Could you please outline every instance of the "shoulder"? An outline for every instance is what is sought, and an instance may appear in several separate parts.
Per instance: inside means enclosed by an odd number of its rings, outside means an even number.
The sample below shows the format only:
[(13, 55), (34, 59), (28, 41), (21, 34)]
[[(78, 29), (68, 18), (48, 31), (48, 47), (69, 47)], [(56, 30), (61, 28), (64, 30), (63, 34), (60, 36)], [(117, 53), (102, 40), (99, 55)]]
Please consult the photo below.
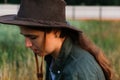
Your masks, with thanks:
[(87, 51), (77, 46), (73, 46), (72, 50), (71, 48), (70, 58), (73, 62), (78, 63), (82, 65), (83, 63), (81, 62), (88, 63), (92, 63), (90, 62), (95, 63), (97, 63), (94, 57)]
[[(65, 69), (65, 72), (70, 75), (77, 75), (80, 79), (85, 80), (98, 80), (99, 77), (104, 79), (103, 71), (102, 70), (98, 63), (96, 61), (94, 57), (88, 52), (78, 47), (74, 47), (71, 51), (71, 53), (69, 57), (68, 62)], [(85, 79), (82, 79), (83, 78)]]

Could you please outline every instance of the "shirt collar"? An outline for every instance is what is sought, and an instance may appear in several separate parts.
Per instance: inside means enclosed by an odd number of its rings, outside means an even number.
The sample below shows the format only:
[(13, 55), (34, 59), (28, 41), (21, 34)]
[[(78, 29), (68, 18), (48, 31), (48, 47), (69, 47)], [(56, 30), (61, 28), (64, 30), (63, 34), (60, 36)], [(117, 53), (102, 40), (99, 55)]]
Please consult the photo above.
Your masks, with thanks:
[(66, 38), (65, 41), (64, 41), (59, 54), (52, 67), (52, 72), (57, 73), (58, 73), (58, 70), (60, 72), (63, 68), (68, 57), (71, 51), (72, 45), (72, 44), (71, 40), (68, 38)]

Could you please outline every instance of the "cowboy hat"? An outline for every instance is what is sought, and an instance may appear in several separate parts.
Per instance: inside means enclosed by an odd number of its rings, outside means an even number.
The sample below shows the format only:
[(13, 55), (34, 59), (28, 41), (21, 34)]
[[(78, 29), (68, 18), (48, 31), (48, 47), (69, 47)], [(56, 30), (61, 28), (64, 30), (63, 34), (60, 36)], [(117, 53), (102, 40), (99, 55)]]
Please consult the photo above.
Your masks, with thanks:
[(81, 32), (80, 30), (68, 24), (67, 23), (65, 17), (65, 8), (66, 4), (64, 0), (21, 0), (21, 2), (19, 10), (17, 14), (9, 15), (1, 16), (0, 19), (0, 23), (6, 24), (17, 25), (29, 26), (42, 27), (60, 27), (67, 28), (73, 30), (79, 31)]

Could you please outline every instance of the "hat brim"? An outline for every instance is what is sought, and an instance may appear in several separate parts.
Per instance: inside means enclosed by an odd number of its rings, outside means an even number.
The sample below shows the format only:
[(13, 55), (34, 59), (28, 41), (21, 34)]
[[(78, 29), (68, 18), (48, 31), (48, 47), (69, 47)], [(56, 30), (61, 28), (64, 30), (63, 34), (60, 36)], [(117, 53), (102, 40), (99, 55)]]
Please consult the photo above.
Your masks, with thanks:
[(16, 16), (18, 15), (6, 15), (4, 16), (0, 16), (0, 23), (13, 25), (26, 26), (30, 26), (41, 27), (45, 27), (43, 28), (48, 27), (53, 27), (60, 28), (58, 27), (62, 28), (66, 28), (77, 31), (82, 32), (82, 31), (66, 23), (63, 23), (59, 22), (61, 23), (57, 22), (59, 23), (50, 22), (38, 21), (24, 20), (20, 19), (16, 19)]

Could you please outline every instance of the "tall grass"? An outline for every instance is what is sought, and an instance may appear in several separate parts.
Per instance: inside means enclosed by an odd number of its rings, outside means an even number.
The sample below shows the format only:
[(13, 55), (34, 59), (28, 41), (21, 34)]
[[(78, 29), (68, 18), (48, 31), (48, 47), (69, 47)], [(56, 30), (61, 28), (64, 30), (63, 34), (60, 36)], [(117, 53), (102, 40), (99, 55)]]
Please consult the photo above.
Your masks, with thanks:
[[(0, 80), (36, 80), (36, 68), (34, 59), (34, 55), (33, 55), (32, 51), (24, 47), (24, 37), (19, 34), (20, 32), (17, 26), (6, 25), (0, 24)], [(120, 80), (120, 53), (120, 32), (120, 22), (111, 22), (107, 21), (103, 22), (95, 21), (69, 21), (71, 24), (76, 26), (82, 30), (86, 35), (94, 41), (96, 45), (103, 49), (103, 50), (106, 54), (110, 61), (113, 66), (115, 72), (115, 76), (116, 76), (115, 80)]]
[(91, 38), (96, 44), (102, 48), (103, 48), (104, 51), (113, 51), (115, 50), (116, 52), (116, 47), (117, 49), (120, 43), (119, 41), (120, 39), (120, 30), (119, 32), (120, 28), (120, 23), (118, 22), (111, 22), (105, 21), (107, 22), (93, 21), (72, 21), (72, 23), (71, 21), (72, 25), (79, 26), (80, 29), (84, 31), (83, 32)]
[(23, 36), (20, 35), (19, 32), (20, 34), (18, 27), (15, 26), (5, 25), (0, 24), (0, 80), (34, 80), (36, 79), (35, 70), (36, 70), (34, 65), (35, 65), (34, 59), (33, 55), (34, 56), (30, 50), (24, 47), (24, 40)]

